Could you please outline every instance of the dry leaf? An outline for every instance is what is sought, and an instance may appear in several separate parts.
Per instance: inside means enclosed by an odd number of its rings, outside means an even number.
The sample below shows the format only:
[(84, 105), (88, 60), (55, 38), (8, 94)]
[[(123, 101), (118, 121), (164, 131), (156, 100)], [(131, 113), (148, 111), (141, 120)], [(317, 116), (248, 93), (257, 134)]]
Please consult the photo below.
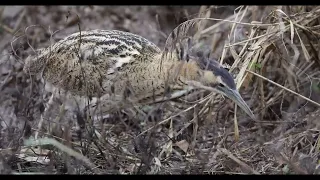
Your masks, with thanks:
[(49, 152), (49, 150), (47, 150), (39, 148), (23, 148), (17, 156), (19, 158), (29, 162), (36, 162), (42, 164), (48, 164), (50, 161), (51, 160), (47, 158), (47, 156)]
[(175, 143), (175, 145), (179, 147), (180, 149), (186, 153), (187, 153), (188, 147), (189, 147), (189, 143), (185, 140), (181, 140), (181, 141)]

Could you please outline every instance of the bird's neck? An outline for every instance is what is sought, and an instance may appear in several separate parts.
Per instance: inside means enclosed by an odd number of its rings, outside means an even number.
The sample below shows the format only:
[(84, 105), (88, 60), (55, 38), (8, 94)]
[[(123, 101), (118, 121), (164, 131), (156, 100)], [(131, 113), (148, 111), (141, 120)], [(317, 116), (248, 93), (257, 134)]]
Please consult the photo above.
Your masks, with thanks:
[(198, 75), (199, 68), (195, 61), (188, 61), (190, 62), (178, 60), (176, 58), (172, 58), (170, 59), (166, 59), (154, 60), (152, 65), (150, 66), (155, 66), (157, 71), (156, 73), (159, 74), (164, 77), (168, 80), (174, 82), (178, 80), (183, 82), (187, 84), (187, 81), (191, 81), (198, 80), (199, 78), (199, 73)]
[(153, 60), (147, 62), (149, 63), (140, 63), (130, 67), (133, 73), (128, 77), (126, 73), (122, 78), (123, 80), (117, 81), (117, 83), (119, 90), (117, 91), (122, 93), (127, 85), (124, 81), (129, 79), (131, 88), (135, 90), (132, 94), (135, 100), (140, 103), (152, 102), (156, 102), (160, 99), (167, 98), (173, 98), (188, 93), (192, 89), (188, 83), (188, 81), (194, 81), (198, 79), (197, 67), (194, 62), (190, 62), (164, 59), (161, 62), (161, 59), (154, 58)]

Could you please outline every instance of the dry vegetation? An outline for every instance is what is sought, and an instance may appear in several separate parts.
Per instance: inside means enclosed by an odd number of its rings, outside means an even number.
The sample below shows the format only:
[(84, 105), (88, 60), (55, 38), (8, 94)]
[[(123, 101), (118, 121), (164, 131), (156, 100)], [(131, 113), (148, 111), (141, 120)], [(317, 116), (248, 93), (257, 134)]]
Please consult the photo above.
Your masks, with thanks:
[[(201, 173), (218, 174), (319, 174), (320, 126), (319, 120), (320, 92), (319, 75), (320, 61), (319, 45), (320, 29), (320, 6), (276, 6), (260, 7), (256, 6), (224, 7), (209, 6), (195, 7), (65, 7), (33, 7), (0, 7), (0, 131), (0, 172), (16, 174), (34, 173), (81, 174), (104, 173), (111, 174), (168, 174)], [(73, 116), (63, 118), (61, 124), (64, 128), (61, 138), (41, 132), (39, 136), (44, 138), (35, 141), (30, 138), (34, 136), (47, 96), (38, 77), (31, 77), (22, 72), (24, 59), (37, 48), (45, 47), (69, 34), (79, 30), (94, 29), (117, 29), (140, 34), (163, 48), (170, 32), (181, 23), (192, 18), (199, 18), (189, 22), (197, 22), (193, 27), (197, 29), (193, 34), (198, 49), (210, 49), (212, 57), (219, 58), (221, 63), (229, 65), (242, 95), (257, 116), (256, 121), (251, 120), (230, 101), (225, 98), (218, 113), (214, 113), (210, 107), (211, 95), (189, 105), (177, 107), (172, 104), (166, 104), (159, 107), (144, 107), (138, 111), (126, 110), (103, 121), (86, 123), (86, 131), (81, 138), (74, 137), (75, 121)], [(58, 110), (52, 110), (52, 118), (59, 117)]]

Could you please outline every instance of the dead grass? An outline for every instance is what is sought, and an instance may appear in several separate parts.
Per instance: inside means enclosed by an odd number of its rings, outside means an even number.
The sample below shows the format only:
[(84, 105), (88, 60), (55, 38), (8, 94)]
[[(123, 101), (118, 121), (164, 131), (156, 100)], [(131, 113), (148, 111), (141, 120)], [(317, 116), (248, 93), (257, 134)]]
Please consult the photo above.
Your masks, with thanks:
[[(237, 86), (256, 116), (254, 121), (248, 118), (228, 100), (224, 100), (219, 109), (212, 109), (212, 96), (207, 94), (191, 103), (168, 103), (153, 107), (146, 107), (136, 110), (129, 109), (103, 121), (95, 121), (86, 124), (86, 130), (81, 139), (75, 136), (74, 128), (75, 124), (72, 120), (72, 115), (68, 115), (63, 123), (62, 138), (39, 131), (39, 135), (56, 139), (47, 141), (40, 146), (39, 141), (25, 140), (36, 132), (45, 97), (39, 79), (29, 77), (21, 72), (24, 58), (33, 51), (30, 47), (38, 48), (49, 45), (59, 34), (52, 35), (57, 29), (30, 28), (23, 38), (15, 40), (12, 46), (16, 53), (10, 53), (10, 44), (2, 50), (3, 54), (0, 58), (1, 94), (1, 113), (0, 164), (0, 172), (18, 174), (32, 173), (77, 174), (107, 173), (112, 174), (266, 174), (319, 174), (319, 149), (320, 145), (318, 116), (320, 116), (319, 101), (319, 27), (320, 6), (241, 6), (235, 9), (233, 14), (218, 16), (220, 8), (202, 6), (199, 12), (191, 15), (194, 31), (179, 31), (186, 34), (192, 32), (196, 49), (211, 48), (211, 57), (219, 58), (220, 62), (229, 68), (236, 78)], [(0, 33), (12, 34), (19, 25), (12, 27), (2, 23)], [(32, 14), (24, 11), (27, 27), (31, 22)], [(74, 21), (70, 27), (65, 32), (76, 31)], [(169, 37), (165, 47), (173, 45)], [(52, 119), (57, 115), (58, 110), (53, 110)], [(57, 11), (50, 9), (51, 14), (56, 16)], [(16, 22), (21, 23), (21, 16), (17, 16)], [(62, 19), (54, 25), (62, 26)], [(89, 10), (78, 8), (77, 11), (84, 12)], [(185, 16), (193, 13), (183, 11)]]

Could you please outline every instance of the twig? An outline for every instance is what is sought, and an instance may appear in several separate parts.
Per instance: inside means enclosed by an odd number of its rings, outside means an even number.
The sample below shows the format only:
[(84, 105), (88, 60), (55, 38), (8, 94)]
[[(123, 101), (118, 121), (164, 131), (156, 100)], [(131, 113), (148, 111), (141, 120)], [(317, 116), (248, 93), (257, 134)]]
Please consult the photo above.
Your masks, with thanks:
[(183, 112), (189, 111), (190, 110), (194, 108), (198, 105), (204, 102), (211, 97), (209, 95), (208, 97), (203, 99), (203, 100), (196, 104), (174, 115), (169, 117), (170, 118), (165, 119), (162, 121), (153, 126), (142, 132), (138, 135), (136, 136), (138, 137), (144, 134), (157, 126), (165, 123), (169, 121), (170, 119), (179, 115)]
[(2, 21), (2, 17), (5, 7), (6, 6), (1, 6), (0, 9), (0, 21)]
[(24, 8), (17, 21), (14, 28), (14, 32), (16, 32), (19, 28), (20, 25), (22, 21), (25, 16), (26, 12), (26, 9)]
[(242, 167), (254, 174), (258, 175), (261, 174), (250, 167), (250, 166), (240, 160), (236, 157), (229, 151), (228, 150), (223, 148), (221, 148), (217, 149), (226, 155), (241, 166)]
[(64, 145), (60, 143), (54, 139), (48, 138), (41, 138), (36, 140), (34, 139), (28, 139), (23, 143), (27, 146), (38, 146), (47, 145), (51, 145), (55, 146), (55, 147), (80, 161), (82, 161), (96, 173), (99, 173), (96, 168), (96, 167), (97, 166), (90, 162), (90, 160), (86, 157), (79, 153)]
[(4, 29), (6, 31), (11, 34), (14, 34), (14, 30), (4, 24), (1, 23), (0, 26), (0, 28)]
[(304, 96), (289, 89), (275, 82), (260, 75), (256, 73), (249, 70), (246, 70), (246, 72), (248, 72), (259, 77), (260, 78), (269, 82), (289, 92), (298, 96), (303, 99), (316, 105), (320, 107), (320, 104)]

